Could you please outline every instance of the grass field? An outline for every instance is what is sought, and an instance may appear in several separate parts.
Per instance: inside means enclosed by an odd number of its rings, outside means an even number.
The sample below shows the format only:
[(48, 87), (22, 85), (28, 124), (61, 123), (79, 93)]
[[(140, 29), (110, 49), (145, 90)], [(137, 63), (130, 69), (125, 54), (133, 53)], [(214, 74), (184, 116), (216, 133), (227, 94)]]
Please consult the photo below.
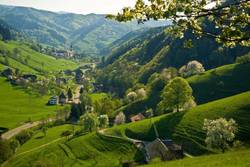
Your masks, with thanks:
[[(139, 158), (140, 155), (137, 150), (133, 144), (125, 140), (110, 138), (102, 136), (94, 132), (86, 135), (75, 138), (69, 141), (65, 139), (59, 140), (55, 140), (63, 129), (71, 128), (65, 125), (50, 129), (46, 137), (39, 139), (35, 139), (42, 134), (38, 134), (25, 144), (18, 150), (19, 155), (17, 154), (4, 166), (15, 167), (26, 167), (27, 165), (34, 166), (38, 165), (39, 163), (43, 163), (44, 166), (51, 166), (55, 167), (68, 166), (80, 167), (84, 166), (88, 167), (97, 166), (103, 167), (112, 166), (120, 166), (121, 161), (131, 160), (135, 158)], [(52, 143), (44, 147), (40, 147), (44, 143), (50, 142), (57, 141), (54, 143)], [(41, 139), (41, 142), (36, 141)]]
[[(140, 153), (131, 142), (127, 141), (125, 138), (128, 137), (145, 140), (154, 140), (155, 137), (150, 118), (142, 121), (114, 127), (105, 131), (105, 133), (124, 137), (124, 139), (125, 140), (101, 135), (94, 132), (86, 135), (74, 138), (70, 141), (62, 140), (42, 148), (22, 154), (11, 159), (6, 166), (13, 167), (24, 167), (28, 164), (34, 166), (42, 162), (49, 166), (72, 166), (76, 167), (81, 166), (119, 166), (121, 161), (137, 160), (141, 158), (141, 154)], [(153, 118), (162, 139), (163, 138), (172, 138), (175, 142), (184, 144), (184, 150), (192, 155), (201, 155), (211, 152), (218, 152), (215, 150), (209, 150), (206, 148), (204, 143), (205, 133), (202, 129), (204, 118), (213, 119), (221, 117), (231, 118), (235, 119), (239, 126), (239, 131), (236, 137), (244, 143), (248, 143), (250, 138), (250, 126), (249, 122), (250, 116), (250, 92), (246, 92), (238, 95), (201, 105), (186, 112), (177, 113), (173, 113)], [(202, 166), (221, 165), (233, 164), (230, 166), (241, 166), (249, 162), (247, 155), (249, 154), (249, 150), (243, 150), (235, 152), (228, 152), (225, 154), (219, 154), (197, 157), (191, 159), (187, 158), (181, 160), (165, 163), (157, 162), (149, 165), (154, 166), (166, 166), (170, 165), (175, 166), (190, 166), (195, 165), (198, 167), (200, 163)], [(64, 128), (63, 126), (50, 129), (47, 136), (39, 142), (36, 141), (41, 139), (34, 138), (42, 135), (38, 133), (32, 140), (28, 142), (17, 151), (21, 153), (30, 149), (38, 147), (42, 144), (55, 140)], [(223, 161), (219, 162), (222, 157)], [(230, 160), (233, 156), (234, 160)]]
[(244, 150), (242, 150), (229, 152), (224, 154), (217, 154), (213, 155), (203, 156), (192, 158), (186, 158), (182, 160), (178, 160), (169, 162), (162, 162), (154, 163), (147, 165), (144, 166), (147, 167), (217, 167), (215, 166), (222, 167), (249, 167), (250, 165), (250, 160), (249, 156), (250, 154), (250, 150), (248, 149)]
[(241, 93), (250, 90), (250, 63), (246, 63), (248, 64), (233, 64), (227, 65), (214, 69), (208, 71), (203, 74), (194, 76), (187, 79), (193, 90), (193, 94), (197, 103), (201, 104), (202, 103), (206, 103), (215, 100), (227, 97)]
[(52, 116), (55, 114), (55, 110), (59, 109), (62, 107), (60, 106), (46, 106), (47, 100), (48, 102), (49, 97), (46, 96), (42, 97), (38, 97), (38, 96), (25, 93), (21, 88), (11, 86), (5, 79), (0, 77), (0, 127), (11, 128), (13, 128), (26, 121), (30, 118), (33, 121), (48, 117), (48, 115)]
[[(161, 138), (172, 138), (175, 142), (183, 144), (184, 150), (192, 155), (200, 155), (214, 150), (207, 150), (204, 141), (205, 137), (205, 133), (202, 129), (204, 120), (205, 118), (210, 119), (216, 119), (222, 117), (235, 119), (239, 126), (239, 130), (237, 134), (237, 139), (244, 142), (250, 142), (250, 126), (249, 122), (250, 118), (250, 92), (246, 92), (238, 95), (222, 99), (198, 106), (186, 112), (174, 113), (169, 114), (157, 117), (153, 119), (157, 127), (159, 134)], [(121, 126), (112, 128), (106, 132), (110, 134), (116, 135), (149, 141), (154, 140), (155, 136), (150, 119), (147, 119), (142, 121)]]
[[(5, 52), (7, 57), (8, 57), (8, 64), (6, 64), (5, 60), (6, 60), (4, 56), (0, 56), (0, 69), (7, 65), (13, 68), (17, 68), (21, 70), (23, 72), (29, 73), (46, 72), (52, 72), (64, 70), (69, 69), (74, 69), (78, 66), (77, 63), (75, 63), (71, 61), (63, 59), (57, 59), (53, 57), (39, 53), (31, 49), (26, 45), (21, 43), (12, 41), (7, 43), (0, 41), (0, 48), (1, 52)], [(18, 48), (19, 52), (16, 56), (14, 53), (14, 48)]]
[(40, 146), (48, 143), (60, 138), (62, 138), (61, 135), (65, 130), (72, 130), (74, 126), (74, 129), (75, 131), (80, 129), (80, 126), (65, 124), (67, 125), (63, 125), (54, 127), (48, 129), (46, 136), (40, 131), (35, 131), (35, 133), (29, 141), (24, 144), (17, 150), (17, 154), (27, 151), (31, 150)]

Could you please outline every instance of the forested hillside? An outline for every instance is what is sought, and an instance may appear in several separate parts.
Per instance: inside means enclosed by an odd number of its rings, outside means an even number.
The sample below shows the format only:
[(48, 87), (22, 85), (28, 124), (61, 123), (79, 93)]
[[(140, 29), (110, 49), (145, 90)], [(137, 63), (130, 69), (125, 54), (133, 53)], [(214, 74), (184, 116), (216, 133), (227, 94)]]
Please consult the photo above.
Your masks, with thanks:
[[(24, 33), (25, 35), (39, 43), (54, 47), (68, 49), (72, 43), (74, 49), (81, 53), (83, 53), (86, 55), (102, 55), (101, 51), (107, 46), (124, 35), (131, 31), (144, 27), (158, 26), (158, 24), (150, 23), (142, 25), (138, 25), (137, 22), (127, 23), (121, 23), (105, 19), (105, 15), (92, 14), (84, 15), (68, 13), (64, 13), (62, 14), (30, 8), (20, 7), (0, 6), (0, 18), (6, 22), (11, 26)], [(166, 23), (162, 23), (161, 25)]]
[[(196, 60), (202, 63), (206, 70), (227, 64), (233, 63), (237, 57), (246, 54), (250, 49), (246, 47), (242, 47), (228, 48), (216, 43), (214, 39), (205, 37), (197, 38), (189, 31), (186, 32), (184, 38), (181, 39), (173, 37), (170, 33), (167, 27), (160, 27), (147, 30), (142, 30), (128, 34), (114, 43), (115, 45), (111, 47), (111, 53), (104, 63), (102, 64), (103, 68), (100, 72), (98, 81), (104, 84), (105, 88), (110, 91), (116, 92), (120, 95), (123, 95), (125, 91), (136, 83), (141, 83), (146, 84), (151, 75), (156, 72), (160, 72), (165, 68), (172, 67), (179, 68), (190, 61)], [(193, 41), (192, 46), (187, 46), (188, 42), (191, 38)]]

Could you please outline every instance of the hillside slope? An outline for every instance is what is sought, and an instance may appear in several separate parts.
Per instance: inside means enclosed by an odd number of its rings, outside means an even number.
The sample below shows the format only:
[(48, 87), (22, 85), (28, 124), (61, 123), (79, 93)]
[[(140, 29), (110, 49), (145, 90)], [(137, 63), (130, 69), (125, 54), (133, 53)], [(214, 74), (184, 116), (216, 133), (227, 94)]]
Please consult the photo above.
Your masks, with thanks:
[[(193, 90), (193, 95), (197, 104), (201, 104), (227, 97), (242, 93), (250, 90), (250, 63), (246, 64), (232, 64), (223, 66), (207, 71), (202, 74), (193, 76), (187, 79)], [(136, 101), (120, 108), (117, 112), (122, 111), (128, 116), (143, 112), (150, 108), (155, 110), (157, 105), (161, 99), (160, 95), (162, 90), (166, 84), (163, 81), (159, 80), (154, 85), (149, 93), (147, 98), (142, 100)]]
[(248, 150), (243, 150), (230, 152), (223, 154), (218, 154), (214, 155), (204, 156), (193, 158), (187, 158), (183, 160), (180, 160), (168, 162), (161, 162), (149, 164), (150, 165), (145, 165), (145, 167), (184, 167), (210, 167), (214, 166), (227, 167), (240, 167), (247, 166), (250, 162), (249, 156), (250, 152), (249, 148)]
[[(193, 155), (198, 155), (206, 153), (215, 150), (208, 150), (205, 145), (205, 131), (201, 128), (203, 127), (204, 119), (216, 119), (222, 117), (229, 119), (229, 118), (233, 118), (238, 124), (239, 130), (236, 136), (237, 139), (243, 142), (248, 143), (250, 142), (250, 126), (249, 122), (250, 116), (250, 92), (246, 92), (244, 93), (226, 98), (200, 105), (186, 112), (174, 113), (169, 114), (157, 117), (153, 119), (158, 130), (159, 134), (161, 138), (168, 138), (173, 139), (177, 143), (183, 144), (184, 150)], [(143, 140), (150, 141), (155, 139), (155, 135), (150, 118), (142, 121), (125, 125), (115, 128), (110, 129), (109, 134), (118, 135)]]
[[(4, 167), (25, 167), (29, 164), (35, 166), (41, 164), (54, 167), (58, 166), (86, 167), (90, 167), (94, 166), (98, 167), (115, 166), (120, 166), (123, 161), (135, 160), (139, 158), (139, 155), (135, 146), (131, 143), (125, 140), (121, 140), (113, 138), (107, 138), (99, 135), (94, 132), (89, 134), (82, 136), (74, 138), (71, 140), (67, 141), (66, 138), (57, 140), (53, 140), (45, 146), (35, 149), (31, 147), (32, 143), (28, 143), (24, 146), (31, 149), (18, 155), (18, 154), (9, 161)], [(59, 132), (55, 131), (53, 132), (56, 134)], [(47, 134), (53, 136), (53, 134)], [(50, 136), (45, 138), (51, 138)]]
[(0, 41), (0, 69), (4, 67), (4, 66), (8, 66), (16, 69), (17, 68), (24, 72), (38, 73), (39, 72), (55, 72), (55, 71), (59, 72), (60, 70), (73, 69), (77, 67), (77, 63), (72, 62), (72, 61), (61, 59), (57, 59), (53, 57), (39, 53), (33, 50), (25, 44), (19, 42), (11, 41), (6, 42)]
[[(23, 167), (28, 164), (35, 165), (42, 163), (51, 166), (61, 166), (62, 164), (66, 166), (119, 166), (123, 162), (134, 160), (141, 160), (141, 154), (132, 143), (125, 139), (127, 137), (149, 141), (155, 138), (154, 132), (152, 127), (151, 120), (147, 119), (142, 121), (118, 126), (105, 130), (105, 133), (117, 136), (125, 137), (122, 139), (105, 136), (98, 133), (92, 133), (74, 138), (68, 141), (64, 139), (57, 140), (56, 135), (60, 134), (53, 130), (53, 133), (49, 133), (45, 138), (54, 138), (47, 146), (35, 148), (31, 147), (34, 143), (39, 143), (35, 140), (44, 140), (42, 139), (32, 139), (32, 142), (25, 144), (24, 148), (21, 147), (20, 150), (26, 150), (15, 156), (4, 166), (11, 166)], [(244, 143), (249, 143), (250, 135), (250, 127), (249, 123), (250, 115), (250, 92), (246, 92), (238, 95), (201, 105), (187, 112), (175, 113), (165, 115), (153, 118), (161, 138), (170, 138), (178, 143), (182, 143), (185, 151), (194, 155), (199, 155), (213, 151), (206, 148), (204, 143), (205, 133), (202, 129), (204, 118), (215, 119), (220, 117), (231, 118), (235, 119), (238, 124), (239, 130), (237, 134), (237, 139)], [(229, 157), (241, 155), (243, 156), (240, 164), (247, 162), (246, 154), (250, 151), (243, 151), (232, 152), (221, 155), (213, 155), (170, 162), (170, 165), (184, 164), (188, 166), (192, 162), (194, 163), (202, 159), (205, 161), (209, 158), (213, 158), (218, 161), (218, 157)], [(157, 164), (152, 164), (152, 166), (157, 166)], [(158, 165), (166, 165), (161, 163)], [(59, 128), (60, 132), (63, 129)]]
[(55, 115), (55, 110), (62, 108), (63, 107), (57, 106), (46, 106), (47, 100), (48, 102), (49, 97), (45, 96), (41, 97), (41, 96), (34, 95), (26, 93), (25, 91), (18, 87), (14, 87), (9, 84), (4, 78), (0, 77), (0, 119), (1, 117), (0, 126), (2, 128), (13, 128), (29, 120), (35, 121), (40, 119), (45, 118), (49, 115), (51, 116)]
[[(207, 70), (227, 64), (234, 63), (236, 56), (241, 56), (250, 51), (250, 49), (246, 47), (225, 48), (212, 39), (204, 37), (198, 39), (190, 32), (186, 32), (183, 39), (172, 37), (171, 34), (166, 27), (160, 27), (147, 30), (143, 32), (131, 33), (116, 42), (119, 44), (111, 47), (111, 53), (104, 63), (98, 78), (98, 82), (102, 82), (107, 90), (115, 92), (122, 96), (127, 89), (139, 82), (145, 84), (147, 83), (151, 75), (156, 72), (160, 73), (165, 68), (172, 67), (179, 68), (185, 64), (192, 60), (196, 60), (202, 63)], [(193, 47), (187, 48), (185, 44), (188, 39), (193, 39)]]

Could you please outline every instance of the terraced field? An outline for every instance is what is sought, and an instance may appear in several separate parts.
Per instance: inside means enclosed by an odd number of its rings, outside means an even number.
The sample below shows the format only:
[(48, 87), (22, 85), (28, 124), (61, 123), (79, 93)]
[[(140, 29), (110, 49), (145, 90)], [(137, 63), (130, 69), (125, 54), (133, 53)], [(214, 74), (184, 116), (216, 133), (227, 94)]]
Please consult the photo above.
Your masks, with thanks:
[[(54, 134), (59, 134), (63, 128), (64, 129), (66, 128), (63, 126), (55, 127), (48, 131), (48, 133), (46, 137), (39, 139), (34, 138), (30, 141), (26, 143), (19, 149), (17, 154), (4, 165), (6, 167), (26, 167), (28, 163), (32, 166), (41, 165), (57, 167), (62, 166), (72, 166), (77, 167), (84, 166), (88, 167), (97, 166), (120, 166), (123, 161), (127, 161), (137, 159), (139, 159), (141, 155), (132, 143), (126, 140), (111, 138), (103, 136), (94, 132), (86, 135), (78, 137), (68, 141), (66, 138), (58, 138), (59, 136)], [(42, 142), (38, 144), (35, 140), (41, 140)], [(46, 143), (49, 138), (49, 142), (43, 146), (42, 143)]]
[(174, 113), (169, 114), (158, 117), (156, 117), (152, 120), (148, 119), (135, 123), (131, 123), (126, 125), (121, 126), (112, 128), (105, 132), (109, 134), (143, 140), (150, 141), (155, 139), (155, 135), (154, 131), (152, 127), (152, 121), (154, 121), (159, 133), (161, 138), (168, 138), (172, 139), (176, 142), (184, 145), (184, 150), (193, 155), (199, 155), (213, 151), (212, 152), (217, 150), (208, 150), (205, 146), (204, 140), (205, 138), (205, 133), (202, 129), (204, 120), (205, 118), (210, 119), (216, 119), (222, 117), (235, 119), (239, 126), (239, 130), (237, 134), (237, 139), (243, 142), (248, 143), (250, 138), (250, 126), (249, 122), (250, 118), (250, 92), (246, 92), (238, 95), (222, 99), (198, 106), (186, 112)]

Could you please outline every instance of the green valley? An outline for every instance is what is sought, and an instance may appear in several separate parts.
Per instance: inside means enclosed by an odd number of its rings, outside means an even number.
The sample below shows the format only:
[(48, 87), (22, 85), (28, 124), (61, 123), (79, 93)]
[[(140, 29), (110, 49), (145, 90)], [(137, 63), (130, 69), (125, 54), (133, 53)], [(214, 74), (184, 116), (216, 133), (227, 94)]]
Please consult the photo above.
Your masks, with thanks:
[(136, 0), (132, 1), (112, 0), (57, 1), (39, 0), (0, 1), (0, 167), (145, 167), (211, 167), (215, 166), (228, 167), (246, 167), (250, 165), (250, 47), (249, 0), (219, 0), (215, 2), (207, 0), (180, 1), (176, 0)]

